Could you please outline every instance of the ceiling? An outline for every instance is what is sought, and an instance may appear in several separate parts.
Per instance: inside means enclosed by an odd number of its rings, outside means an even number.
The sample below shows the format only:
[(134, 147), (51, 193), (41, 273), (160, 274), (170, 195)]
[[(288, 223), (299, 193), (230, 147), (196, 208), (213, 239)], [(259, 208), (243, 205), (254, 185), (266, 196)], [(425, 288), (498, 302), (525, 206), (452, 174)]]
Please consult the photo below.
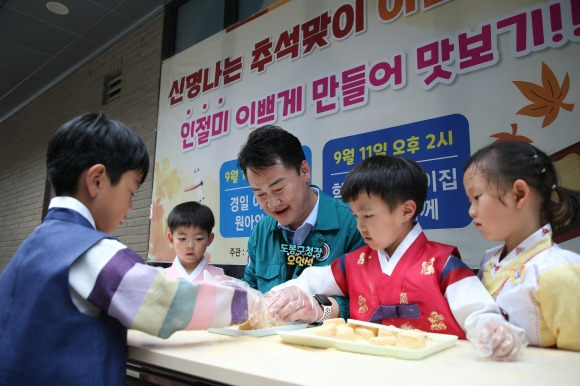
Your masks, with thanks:
[(47, 7), (48, 0), (0, 0), (0, 123), (79, 67), (156, 14), (171, 0), (57, 0), (69, 9), (67, 16), (52, 13)]

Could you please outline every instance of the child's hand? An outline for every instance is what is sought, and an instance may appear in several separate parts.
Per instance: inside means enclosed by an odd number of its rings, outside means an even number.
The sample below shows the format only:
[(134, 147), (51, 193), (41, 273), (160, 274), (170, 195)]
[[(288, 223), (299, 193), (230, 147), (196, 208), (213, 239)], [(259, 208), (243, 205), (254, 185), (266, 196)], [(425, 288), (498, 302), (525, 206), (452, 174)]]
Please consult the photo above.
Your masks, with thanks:
[(211, 278), (213, 281), (220, 282), (234, 280), (240, 280), (233, 277), (226, 275), (215, 275), (217, 276), (212, 276)]
[(267, 307), (267, 313), (275, 319), (290, 322), (300, 320), (309, 323), (316, 322), (322, 318), (322, 309), (312, 296), (304, 292), (297, 287), (293, 286), (289, 286), (283, 289), (267, 293), (265, 300)]
[(267, 308), (264, 296), (261, 292), (252, 288), (244, 281), (223, 275), (224, 276), (217, 276), (224, 279), (219, 282), (220, 284), (244, 290), (247, 294), (248, 314), (248, 318), (247, 322), (253, 330), (259, 328), (267, 324), (269, 318), (266, 312)]
[(494, 319), (487, 319), (479, 322), (476, 327), (467, 332), (467, 337), (474, 345), (477, 356), (482, 359), (490, 359), (502, 361), (506, 361), (515, 360), (521, 352), (523, 348), (527, 346), (528, 342), (525, 338), (523, 330), (507, 322)]
[(248, 310), (248, 322), (253, 329), (258, 329), (265, 325), (269, 322), (269, 318), (267, 314), (267, 308), (264, 296), (260, 291), (253, 289), (248, 286), (247, 288)]

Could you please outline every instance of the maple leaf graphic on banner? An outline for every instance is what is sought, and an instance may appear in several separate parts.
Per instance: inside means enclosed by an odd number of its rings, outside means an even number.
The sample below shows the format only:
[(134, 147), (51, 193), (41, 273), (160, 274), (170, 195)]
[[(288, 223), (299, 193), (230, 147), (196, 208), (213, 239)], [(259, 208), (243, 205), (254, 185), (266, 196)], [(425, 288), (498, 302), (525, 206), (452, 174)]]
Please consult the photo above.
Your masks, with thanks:
[(542, 71), (541, 75), (542, 81), (542, 85), (524, 81), (513, 81), (523, 95), (532, 103), (519, 110), (517, 114), (525, 115), (533, 117), (544, 117), (542, 124), (543, 128), (551, 124), (557, 117), (561, 108), (568, 111), (573, 111), (574, 104), (563, 103), (568, 93), (570, 85), (570, 80), (567, 72), (561, 86), (549, 66), (542, 62)]
[(512, 123), (511, 125), (512, 129), (512, 133), (511, 134), (507, 132), (499, 132), (492, 135), (489, 137), (497, 138), (497, 139), (494, 143), (513, 140), (515, 141), (519, 141), (527, 143), (532, 143), (533, 141), (527, 137), (522, 135), (517, 135), (517, 123)]
[(174, 169), (170, 169), (170, 162), (169, 158), (163, 158), (161, 164), (158, 162), (155, 163), (155, 173), (156, 179), (155, 196), (160, 199), (164, 199), (166, 198), (171, 199), (180, 189), (181, 181), (176, 170)]

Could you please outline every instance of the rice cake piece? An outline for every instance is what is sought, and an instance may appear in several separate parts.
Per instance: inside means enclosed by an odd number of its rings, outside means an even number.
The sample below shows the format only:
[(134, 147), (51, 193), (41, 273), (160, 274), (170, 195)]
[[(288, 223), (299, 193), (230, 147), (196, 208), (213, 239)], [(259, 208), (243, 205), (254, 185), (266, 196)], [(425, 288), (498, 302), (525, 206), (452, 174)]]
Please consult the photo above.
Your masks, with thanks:
[(393, 346), (393, 347), (397, 345), (397, 339), (395, 335), (391, 335), (393, 336), (380, 336), (372, 337), (369, 339), (369, 343), (376, 345), (385, 346)]
[(336, 333), (337, 325), (332, 323), (328, 324), (324, 324), (316, 328), (315, 334), (318, 336), (327, 337), (334, 337)]
[(373, 337), (376, 337), (378, 332), (377, 330), (379, 330), (377, 328), (362, 326), (359, 325), (353, 329), (356, 335), (366, 340), (368, 340)]
[(403, 348), (414, 349), (421, 349), (426, 347), (426, 335), (422, 332), (414, 330), (409, 331), (402, 331), (397, 334), (397, 347)]
[(330, 325), (332, 324), (337, 326), (340, 325), (345, 325), (347, 322), (342, 318), (330, 318), (332, 319), (327, 319), (322, 322), (323, 325)]
[(356, 339), (356, 336), (353, 328), (349, 326), (345, 325), (340, 325), (336, 326), (336, 332), (335, 337), (338, 339), (353, 341), (357, 340)]
[(251, 325), (249, 321), (249, 320), (239, 325), (238, 328), (240, 330), (252, 330), (254, 329)]
[(378, 329), (378, 333), (377, 336), (380, 337), (395, 337), (396, 339), (397, 333), (397, 332), (387, 329)]

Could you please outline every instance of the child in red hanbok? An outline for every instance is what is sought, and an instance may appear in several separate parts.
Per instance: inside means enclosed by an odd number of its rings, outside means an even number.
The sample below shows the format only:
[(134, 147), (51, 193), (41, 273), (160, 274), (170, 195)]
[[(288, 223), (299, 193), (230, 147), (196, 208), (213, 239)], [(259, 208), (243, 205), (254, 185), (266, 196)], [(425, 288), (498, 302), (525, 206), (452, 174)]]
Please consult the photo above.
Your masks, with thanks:
[(359, 231), (368, 245), (342, 256), (327, 267), (311, 267), (306, 269), (300, 277), (274, 288), (266, 297), (270, 314), (283, 320), (303, 320), (309, 322), (320, 322), (326, 315), (323, 304), (318, 305), (319, 294), (349, 296), (350, 318), (400, 327), (416, 328), (427, 332), (452, 334), (464, 339), (468, 333), (476, 345), (476, 352), (481, 356), (504, 360), (515, 358), (523, 344), (523, 331), (509, 324), (502, 316), (499, 308), (470, 268), (461, 261), (456, 247), (429, 241), (416, 221), (427, 196), (428, 181), (425, 171), (417, 162), (402, 157), (374, 156), (363, 161), (348, 174), (342, 188), (342, 199), (348, 203), (357, 220)]

